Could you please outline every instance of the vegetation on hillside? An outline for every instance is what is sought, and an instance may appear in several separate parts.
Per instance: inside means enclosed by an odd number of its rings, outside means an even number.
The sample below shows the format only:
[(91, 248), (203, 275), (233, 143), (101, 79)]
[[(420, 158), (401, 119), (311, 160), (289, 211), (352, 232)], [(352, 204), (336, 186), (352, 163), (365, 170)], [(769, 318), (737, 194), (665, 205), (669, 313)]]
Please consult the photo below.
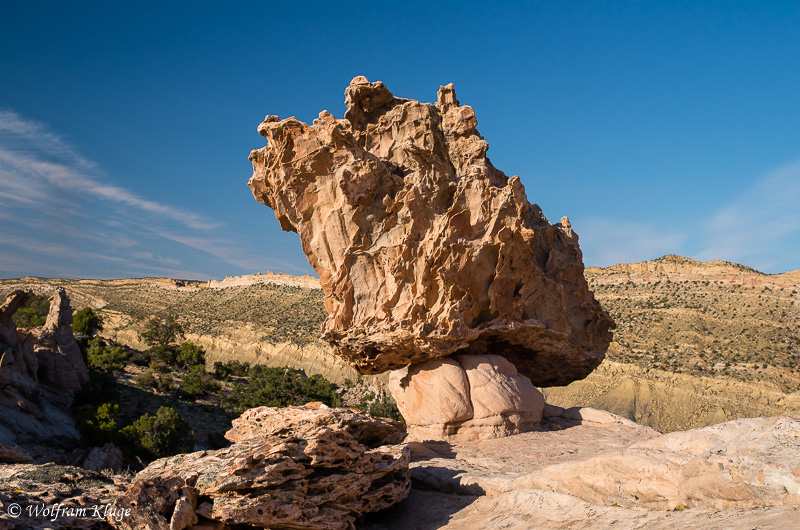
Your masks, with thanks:
[(32, 293), (30, 293), (22, 307), (17, 310), (13, 317), (13, 321), (18, 328), (37, 326), (42, 326), (45, 322), (49, 311), (50, 301), (48, 297)]
[(78, 311), (77, 310), (73, 316), (73, 322), (72, 326), (74, 333), (86, 336), (92, 336), (103, 329), (103, 318), (95, 312), (91, 307), (84, 307)]
[(611, 282), (601, 274), (588, 275), (589, 283), (599, 301), (617, 323), (613, 342), (608, 352), (610, 359), (650, 368), (709, 377), (723, 376), (746, 381), (762, 381), (774, 384), (787, 393), (800, 390), (800, 297), (797, 288), (762, 285), (741, 285), (698, 279), (675, 281), (665, 277), (645, 282), (622, 281)]
[[(343, 405), (336, 386), (320, 375), (306, 376), (303, 372), (286, 367), (273, 368), (234, 361), (226, 363), (215, 362), (213, 373), (206, 370), (205, 352), (197, 345), (183, 340), (183, 326), (174, 318), (153, 317), (146, 322), (143, 336), (149, 347), (146, 351), (132, 351), (110, 341), (97, 337), (83, 342), (90, 370), (90, 381), (77, 396), (74, 406), (76, 421), (84, 443), (92, 447), (111, 442), (122, 448), (134, 466), (140, 466), (154, 459), (190, 450), (195, 445), (212, 448), (227, 444), (221, 434), (229, 429), (231, 420), (249, 408), (261, 406), (283, 407), (317, 401), (333, 407)], [(397, 409), (376, 403), (374, 399), (360, 404), (362, 409), (371, 414), (398, 417)]]

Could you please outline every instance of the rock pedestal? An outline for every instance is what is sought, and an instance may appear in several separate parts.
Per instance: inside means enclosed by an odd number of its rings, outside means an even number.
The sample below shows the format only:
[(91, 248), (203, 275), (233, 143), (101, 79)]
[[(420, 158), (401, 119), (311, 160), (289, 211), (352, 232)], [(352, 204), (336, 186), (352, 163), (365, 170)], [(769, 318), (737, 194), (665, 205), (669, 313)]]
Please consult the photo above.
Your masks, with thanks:
[(462, 442), (479, 439), (495, 438), (520, 433), (536, 428), (543, 418), (544, 398), (527, 377), (519, 373), (509, 361), (498, 355), (461, 354), (443, 359), (438, 359), (415, 364), (390, 373), (389, 388), (409, 427), (409, 440), (445, 440)]
[(323, 326), (323, 336), (340, 356), (361, 373), (376, 374), (392, 369), (391, 390), (415, 438), (471, 439), (504, 436), (533, 428), (541, 419), (543, 399), (534, 386), (560, 386), (585, 377), (603, 361), (614, 323), (587, 288), (578, 237), (566, 216), (556, 225), (547, 221), (538, 205), (529, 202), (519, 176), (509, 177), (492, 165), (472, 107), (459, 104), (452, 84), (440, 87), (435, 105), (395, 97), (384, 84), (358, 76), (345, 89), (346, 116), (340, 120), (323, 110), (311, 126), (294, 118), (266, 117), (257, 130), (269, 143), (249, 155), (254, 169), (249, 185), (256, 199), (274, 210), (282, 230), (298, 232), (308, 261), (319, 275), (328, 317)]

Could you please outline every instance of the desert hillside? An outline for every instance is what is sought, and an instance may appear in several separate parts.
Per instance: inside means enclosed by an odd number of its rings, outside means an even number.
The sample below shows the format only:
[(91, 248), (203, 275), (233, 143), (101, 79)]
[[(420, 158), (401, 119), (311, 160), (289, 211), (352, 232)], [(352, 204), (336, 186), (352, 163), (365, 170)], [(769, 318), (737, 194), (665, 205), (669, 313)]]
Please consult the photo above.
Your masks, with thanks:
[[(596, 296), (618, 325), (605, 363), (588, 378), (566, 387), (545, 389), (549, 401), (562, 406), (587, 405), (602, 408), (666, 432), (697, 427), (739, 417), (771, 415), (800, 408), (800, 270), (778, 275), (766, 275), (742, 265), (718, 261), (703, 263), (674, 255), (647, 262), (586, 269), (586, 276)], [(100, 310), (106, 321), (105, 335), (131, 347), (145, 347), (139, 336), (146, 318), (173, 314), (183, 325), (188, 339), (205, 347), (210, 363), (235, 359), (274, 366), (288, 365), (304, 369), (308, 374), (321, 373), (336, 383), (357, 377), (354, 371), (333, 355), (328, 345), (316, 338), (325, 315), (321, 293), (312, 278), (267, 273), (207, 282), (153, 278), (100, 281), (27, 278), (0, 281), (0, 292), (22, 287), (49, 295), (55, 285), (64, 285), (77, 308), (88, 305)]]

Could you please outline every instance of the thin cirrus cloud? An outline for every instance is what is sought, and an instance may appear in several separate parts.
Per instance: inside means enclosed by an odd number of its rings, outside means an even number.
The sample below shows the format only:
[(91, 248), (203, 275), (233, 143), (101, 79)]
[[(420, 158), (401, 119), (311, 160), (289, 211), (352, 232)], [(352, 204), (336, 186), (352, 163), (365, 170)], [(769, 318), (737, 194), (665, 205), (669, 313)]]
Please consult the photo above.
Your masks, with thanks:
[(705, 239), (702, 250), (697, 253), (697, 259), (708, 260), (717, 259), (747, 264), (762, 271), (781, 272), (800, 268), (800, 160), (781, 167), (756, 180), (750, 187), (728, 204), (716, 212), (701, 226), (700, 231)]
[(627, 263), (643, 261), (669, 254), (680, 253), (687, 239), (685, 234), (678, 232), (664, 232), (651, 224), (623, 221), (601, 218), (589, 218), (572, 224), (578, 234), (586, 265), (606, 267), (621, 263)]
[(167, 274), (176, 277), (203, 279), (220, 276), (232, 270), (238, 273), (258, 271), (264, 260), (249, 259), (246, 251), (218, 234), (222, 224), (204, 216), (141, 196), (129, 189), (109, 183), (94, 162), (86, 159), (43, 124), (28, 120), (11, 110), (0, 110), (0, 218), (4, 222), (0, 242), (7, 250), (0, 264), (0, 276), (10, 277), (32, 274), (79, 277), (111, 277)]
[(580, 236), (586, 264), (605, 267), (620, 263), (638, 262), (654, 259), (667, 254), (680, 254), (702, 261), (724, 260), (743, 264), (765, 272), (779, 273), (800, 268), (800, 160), (785, 165), (758, 178), (731, 201), (703, 214), (699, 214), (683, 224), (671, 226), (669, 230), (644, 222), (621, 221), (605, 218), (583, 219), (572, 224)]

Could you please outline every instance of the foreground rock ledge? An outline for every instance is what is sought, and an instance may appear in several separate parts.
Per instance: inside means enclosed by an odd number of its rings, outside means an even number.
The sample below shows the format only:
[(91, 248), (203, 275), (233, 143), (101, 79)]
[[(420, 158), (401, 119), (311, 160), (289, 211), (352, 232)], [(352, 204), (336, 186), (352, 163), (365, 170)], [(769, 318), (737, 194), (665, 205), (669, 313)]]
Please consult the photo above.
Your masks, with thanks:
[(200, 522), (249, 525), (271, 528), (316, 529), (352, 529), (357, 518), (366, 513), (385, 509), (405, 498), (410, 491), (409, 448), (401, 443), (406, 434), (401, 424), (387, 420), (373, 418), (349, 409), (331, 409), (318, 402), (301, 407), (274, 408), (264, 407), (249, 410), (234, 422), (226, 437), (235, 443), (228, 448), (184, 454), (155, 461), (139, 474), (125, 495), (115, 503), (121, 509), (131, 508), (131, 516), (121, 521), (109, 520), (115, 526), (132, 530), (142, 528), (180, 530)]
[(668, 529), (797, 528), (800, 520), (800, 415), (786, 415), (770, 418), (741, 419), (709, 427), (665, 435), (604, 411), (584, 408), (562, 409), (548, 406), (543, 430), (493, 440), (459, 443), (428, 442), (411, 444), (413, 492), (407, 499), (365, 525), (362, 530), (445, 528), (455, 530), (499, 528)]
[(269, 145), (250, 154), (254, 172), (249, 184), (256, 199), (274, 210), (283, 230), (297, 232), (310, 263), (319, 275), (329, 315), (323, 327), (324, 338), (334, 345), (336, 352), (362, 373), (374, 374), (457, 353), (486, 353), (504, 356), (537, 386), (565, 385), (589, 374), (602, 360), (611, 338), (612, 321), (587, 288), (577, 236), (566, 218), (556, 225), (549, 223), (538, 206), (530, 204), (518, 176), (509, 178), (493, 166), (486, 155), (489, 146), (476, 129), (477, 121), (472, 108), (458, 104), (452, 84), (440, 88), (436, 105), (394, 97), (384, 84), (356, 76), (345, 91), (346, 117), (340, 121), (324, 110), (311, 126), (292, 118), (267, 117), (258, 129)]

